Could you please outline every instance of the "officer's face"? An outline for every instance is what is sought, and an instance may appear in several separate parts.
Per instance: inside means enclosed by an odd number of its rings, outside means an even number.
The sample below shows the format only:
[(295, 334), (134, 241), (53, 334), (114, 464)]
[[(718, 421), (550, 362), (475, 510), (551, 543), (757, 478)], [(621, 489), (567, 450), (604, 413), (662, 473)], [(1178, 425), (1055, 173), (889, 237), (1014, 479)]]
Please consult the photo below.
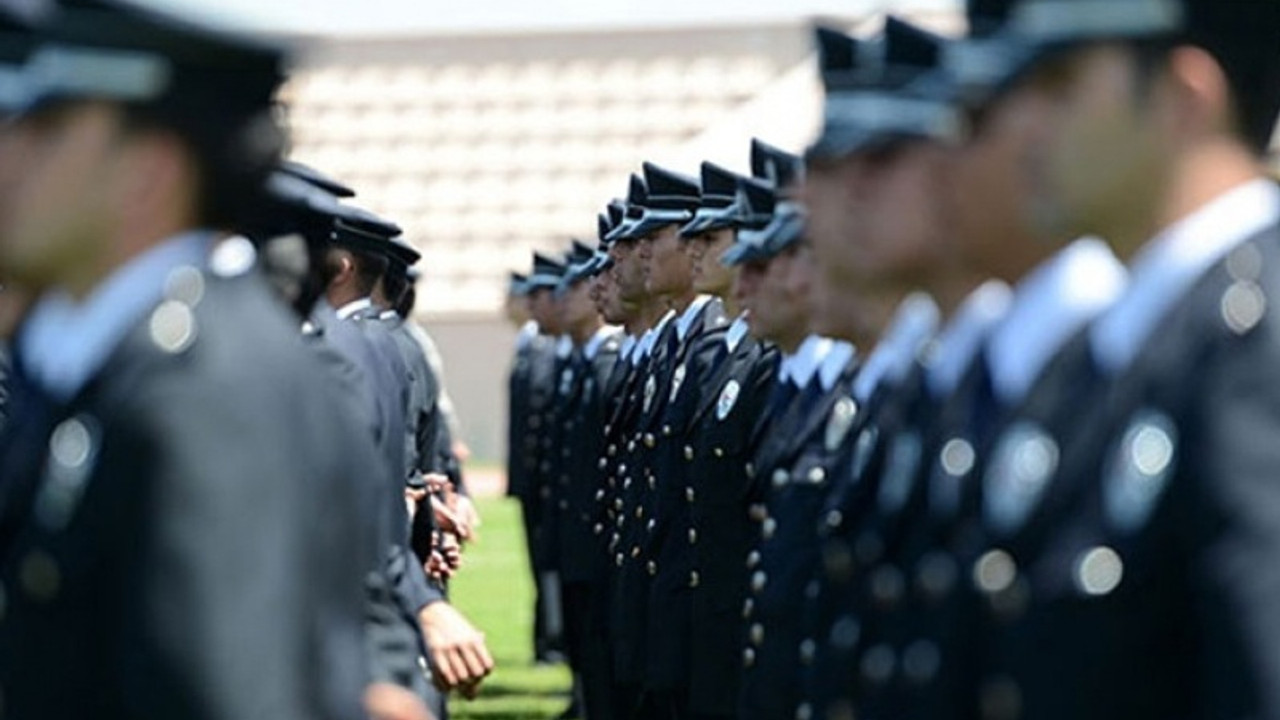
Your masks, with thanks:
[(1052, 245), (1036, 238), (1029, 211), (1032, 159), (1037, 147), (1044, 145), (1050, 104), (1023, 83), (971, 114), (969, 136), (957, 151), (953, 165), (953, 179), (945, 193), (962, 261), (976, 274), (1015, 282), (1052, 250)]
[[(753, 309), (755, 305), (760, 285), (768, 266), (766, 262), (752, 261), (737, 265), (734, 274), (733, 292), (735, 300), (746, 316), (751, 317), (754, 313)], [(754, 333), (754, 323), (752, 329)]]
[(659, 229), (641, 240), (640, 247), (644, 262), (647, 289), (652, 295), (679, 295), (687, 292), (692, 285), (692, 262), (679, 237), (679, 225), (671, 224)]
[(595, 304), (591, 298), (591, 282), (580, 280), (569, 287), (565, 294), (557, 302), (562, 327), (566, 329), (574, 328), (593, 321), (597, 313)]
[(751, 318), (752, 329), (760, 337), (785, 345), (800, 341), (808, 332), (809, 323), (808, 310), (808, 285), (802, 281), (806, 274), (804, 268), (796, 269), (797, 278), (791, 277), (797, 260), (797, 248), (792, 247), (769, 261), (756, 292)]
[(802, 300), (805, 304), (805, 315), (811, 323), (813, 319), (812, 311), (814, 302), (813, 291), (817, 270), (812, 244), (806, 240), (801, 240), (797, 244), (793, 254), (786, 280), (787, 291), (791, 296)]
[(848, 267), (856, 284), (870, 293), (899, 295), (915, 288), (926, 288), (947, 256), (948, 247), (942, 222), (941, 193), (946, 185), (950, 150), (937, 143), (922, 140), (899, 141), (856, 155), (852, 160), (860, 192), (855, 194), (857, 225), (848, 236)]
[(541, 331), (547, 334), (556, 335), (560, 334), (561, 328), (560, 318), (557, 309), (552, 290), (545, 288), (539, 288), (532, 291), (529, 297), (531, 314), (540, 327)]
[(621, 300), (627, 303), (644, 303), (648, 297), (645, 280), (644, 268), (640, 256), (637, 243), (624, 241), (619, 241), (611, 248), (610, 252), (615, 262), (612, 270)]
[(857, 253), (852, 251), (851, 235), (858, 232), (857, 209), (863, 202), (865, 175), (863, 166), (846, 157), (815, 161), (808, 166), (800, 197), (807, 211), (807, 228), (821, 272), (821, 282), (839, 287), (857, 282), (860, 276), (857, 266)]
[(1143, 77), (1132, 51), (1119, 45), (1104, 44), (1075, 51), (1041, 69), (1031, 78), (1031, 88), (1053, 106), (1048, 127), (1049, 138), (1035, 159), (1032, 181), (1031, 210), (1042, 234), (1059, 240), (1094, 234), (1125, 246), (1135, 246), (1146, 240), (1145, 220), (1155, 214), (1155, 206), (1164, 193), (1164, 178), (1171, 176), (1172, 140), (1180, 123), (1179, 112), (1161, 112), (1177, 104), (1169, 98), (1168, 84)]
[(735, 233), (730, 227), (698, 235), (687, 242), (687, 250), (693, 263), (692, 275), (694, 288), (697, 292), (725, 296), (730, 290), (733, 280), (733, 271), (720, 263), (719, 259), (734, 241)]
[(78, 295), (89, 291), (118, 258), (111, 257), (110, 236), (118, 217), (131, 209), (118, 200), (122, 184), (129, 184), (127, 174), (141, 169), (123, 138), (120, 112), (105, 103), (69, 103), (39, 111), (18, 120), (7, 130), (0, 146), (0, 190), (0, 275), (15, 285), (37, 293), (57, 285)]
[(624, 324), (631, 319), (625, 311), (625, 307), (620, 301), (617, 284), (614, 280), (612, 270), (601, 272), (596, 278), (596, 301), (598, 312), (609, 324)]

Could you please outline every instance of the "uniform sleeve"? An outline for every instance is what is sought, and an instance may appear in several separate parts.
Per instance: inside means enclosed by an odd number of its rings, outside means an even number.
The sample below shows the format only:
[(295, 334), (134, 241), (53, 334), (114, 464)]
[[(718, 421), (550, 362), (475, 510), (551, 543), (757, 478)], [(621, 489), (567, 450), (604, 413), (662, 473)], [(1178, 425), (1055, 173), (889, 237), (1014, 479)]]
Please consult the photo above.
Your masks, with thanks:
[[(317, 658), (333, 653), (332, 637), (324, 638), (317, 611), (325, 606), (324, 623), (339, 623), (353, 643), (360, 640), (361, 583), (367, 558), (360, 557), (358, 542), (346, 553), (328, 531), (345, 525), (340, 506), (321, 514), (324, 485), (302, 471), (303, 433), (286, 425), (278, 387), (235, 390), (185, 379), (150, 384), (155, 392), (130, 399), (131, 416), (116, 424), (124, 428), (104, 448), (104, 462), (136, 482), (142, 498), (135, 531), (138, 545), (104, 603), (121, 614), (101, 619), (114, 627), (112, 647), (123, 700), (135, 718), (217, 720), (337, 717), (329, 684), (335, 681)], [(357, 693), (364, 677), (346, 678)], [(349, 575), (347, 579), (320, 576), (323, 571)], [(330, 593), (349, 592), (345, 605)], [(359, 706), (357, 697), (345, 699), (350, 710)]]
[(1280, 339), (1274, 318), (1237, 343), (1231, 343), (1196, 372), (1200, 379), (1194, 392), (1199, 403), (1189, 412), (1191, 431), (1180, 449), (1194, 489), (1190, 502), (1183, 505), (1189, 516), (1183, 525), (1195, 529), (1188, 540), (1192, 560), (1188, 569), (1192, 576), (1206, 654), (1202, 660), (1205, 706), (1214, 712), (1206, 717), (1280, 718), (1280, 562), (1280, 399)]

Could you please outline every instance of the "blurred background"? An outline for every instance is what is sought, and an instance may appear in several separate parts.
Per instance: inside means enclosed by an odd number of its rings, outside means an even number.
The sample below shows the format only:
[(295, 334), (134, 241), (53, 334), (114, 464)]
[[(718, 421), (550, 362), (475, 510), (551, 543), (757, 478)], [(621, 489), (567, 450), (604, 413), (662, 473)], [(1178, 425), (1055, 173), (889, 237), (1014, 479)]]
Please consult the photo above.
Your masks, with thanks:
[(627, 177), (645, 159), (694, 174), (704, 158), (746, 173), (748, 141), (754, 135), (792, 151), (803, 148), (818, 123), (819, 91), (808, 30), (815, 18), (870, 33), (878, 27), (880, 13), (892, 11), (939, 30), (957, 30), (961, 13), (959, 0), (790, 0), (545, 0), (477, 0), (451, 4), (427, 0), (154, 0), (228, 24), (286, 35), (301, 48), (301, 61), (283, 95), (294, 140), (293, 157), (340, 178), (358, 191), (356, 202), (399, 223), (424, 256), (417, 313), (441, 346), (450, 386), (479, 475), (505, 456), (505, 377), (515, 331), (500, 318), (507, 271), (525, 269), (532, 249), (559, 251), (575, 236), (595, 242), (595, 215), (611, 197), (625, 195)]

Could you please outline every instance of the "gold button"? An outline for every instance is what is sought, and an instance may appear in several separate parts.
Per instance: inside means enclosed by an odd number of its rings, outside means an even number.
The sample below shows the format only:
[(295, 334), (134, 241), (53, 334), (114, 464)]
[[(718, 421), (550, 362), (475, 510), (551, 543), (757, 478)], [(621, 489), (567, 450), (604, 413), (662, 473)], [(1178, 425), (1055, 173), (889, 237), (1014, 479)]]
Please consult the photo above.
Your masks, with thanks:
[(1018, 576), (1016, 563), (1010, 554), (1002, 550), (991, 550), (981, 556), (974, 566), (973, 575), (977, 587), (986, 594), (996, 594), (1004, 591), (1011, 587)]
[(811, 639), (804, 639), (799, 646), (799, 653), (800, 661), (805, 665), (811, 665), (816, 657), (816, 643)]
[(644, 439), (644, 443), (647, 448), (651, 449), (655, 447), (656, 443), (656, 437), (652, 434), (645, 434)]
[(756, 550), (752, 550), (748, 555), (746, 565), (747, 569), (755, 569), (759, 564), (761, 560), (761, 556), (760, 552)]
[(38, 601), (48, 601), (54, 599), (60, 590), (61, 580), (61, 571), (55, 560), (45, 552), (37, 550), (32, 552), (25, 557), (20, 568), (20, 577), (23, 589), (30, 597)]
[(717, 447), (713, 450), (715, 457), (719, 458), (723, 458), (725, 454), (723, 448)]
[(777, 526), (777, 521), (771, 517), (767, 517), (762, 524), (762, 537), (766, 540), (770, 540), (776, 532)]
[(749, 668), (753, 666), (755, 662), (755, 654), (754, 649), (748, 648), (744, 650), (743, 657), (743, 662), (744, 668)]
[(624, 558), (624, 553), (618, 552), (615, 557), (615, 564), (619, 567), (623, 566)]
[(761, 571), (757, 571), (752, 575), (751, 582), (752, 590), (757, 593), (763, 590), (767, 581), (767, 576), (765, 572)]
[(640, 550), (639, 546), (633, 546), (630, 554), (632, 558), (638, 558), (640, 554)]
[(749, 480), (754, 479), (756, 474), (756, 470), (754, 464), (748, 461), (745, 466), (746, 475)]
[(699, 587), (700, 583), (700, 574), (696, 571), (691, 571), (689, 579), (689, 585), (691, 588), (695, 588)]
[(691, 487), (687, 487), (685, 492), (686, 498), (689, 503), (695, 502), (696, 495), (694, 489)]
[(636, 506), (634, 514), (637, 519), (642, 519), (644, 514), (644, 510), (643, 506)]
[(647, 564), (647, 571), (650, 576), (655, 576), (657, 572), (657, 567), (656, 562), (651, 560)]
[(1012, 679), (1004, 676), (989, 679), (984, 683), (980, 693), (980, 701), (981, 715), (984, 720), (1016, 720), (1022, 715), (1022, 693), (1020, 687)]
[(749, 638), (752, 645), (758, 647), (763, 643), (764, 635), (764, 629), (763, 625), (759, 623), (755, 623), (750, 627)]
[(697, 530), (694, 528), (690, 528), (688, 531), (688, 539), (690, 544), (696, 544), (698, 536)]
[(670, 425), (664, 425), (662, 429), (662, 433), (664, 437), (670, 437), (672, 433), (672, 429)]
[(686, 445), (684, 449), (684, 455), (686, 460), (691, 462), (694, 458), (694, 450), (692, 446)]

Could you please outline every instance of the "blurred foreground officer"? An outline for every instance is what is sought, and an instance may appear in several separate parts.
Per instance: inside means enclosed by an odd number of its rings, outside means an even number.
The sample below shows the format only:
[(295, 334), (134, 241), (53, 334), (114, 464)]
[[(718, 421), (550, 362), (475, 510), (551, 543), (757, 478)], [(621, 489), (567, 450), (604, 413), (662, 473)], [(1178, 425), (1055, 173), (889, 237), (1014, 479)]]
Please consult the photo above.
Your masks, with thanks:
[[(1057, 109), (1035, 161), (1032, 195), (1045, 235), (1100, 234), (1130, 264), (1130, 283), (1118, 299), (1089, 329), (1083, 358), (1103, 401), (1080, 407), (1077, 393), (1064, 397), (1044, 422), (1022, 424), (1022, 438), (1007, 432), (984, 477), (983, 527), (994, 542), (974, 567), (989, 624), (976, 706), (986, 718), (1280, 718), (1280, 579), (1271, 560), (1280, 548), (1280, 513), (1275, 480), (1279, 343), (1273, 308), (1280, 237), (1280, 195), (1260, 162), (1280, 109), (1280, 6), (1274, 3), (1154, 2), (1111, 2), (1107, 23), (1068, 2), (1029, 2), (1014, 8), (1003, 47), (1023, 47), (999, 65), (999, 76), (1023, 78)], [(1083, 436), (1062, 444), (1054, 420), (1071, 413), (1085, 429)]]
[(267, 110), (282, 73), (280, 51), (119, 4), (79, 3), (56, 16), (27, 68), (28, 105), (5, 133), (0, 274), (38, 298), (16, 337), (14, 416), (21, 418), (0, 441), (0, 584), (5, 602), (0, 627), (0, 685), (8, 718), (356, 718), (365, 674), (334, 675), (325, 667), (328, 656), (362, 657), (361, 583), (366, 552), (350, 510), (358, 505), (342, 448), (353, 432), (314, 358), (299, 342), (296, 321), (251, 270), (253, 253), (246, 241), (233, 242), (211, 255), (215, 228), (232, 227), (252, 204), (281, 144)]

